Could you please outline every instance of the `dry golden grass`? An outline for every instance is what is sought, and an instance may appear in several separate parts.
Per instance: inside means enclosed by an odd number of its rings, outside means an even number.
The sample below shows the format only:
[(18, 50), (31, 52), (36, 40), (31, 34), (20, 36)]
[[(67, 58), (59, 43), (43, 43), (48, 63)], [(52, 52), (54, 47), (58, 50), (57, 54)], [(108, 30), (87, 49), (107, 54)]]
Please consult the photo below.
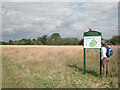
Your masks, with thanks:
[(38, 45), (32, 46), (19, 46), (11, 45), (13, 46), (7, 45), (4, 46), (2, 46), (2, 55), (9, 57), (14, 63), (20, 63), (31, 62), (40, 67), (42, 67), (42, 69), (46, 69), (49, 65), (48, 64), (52, 65), (50, 64), (52, 64), (56, 66), (56, 67), (60, 66), (65, 62), (62, 60), (66, 60), (65, 61), (69, 59), (70, 60), (71, 58), (72, 62), (76, 57), (76, 61), (79, 57), (80, 58), (82, 62), (83, 58), (80, 57), (83, 57), (83, 53), (80, 52), (83, 52), (83, 47), (81, 46), (36, 46)]
[[(94, 87), (117, 87), (117, 80), (118, 71), (117, 73), (118, 67), (117, 68), (118, 53), (118, 49), (120, 46), (111, 46), (114, 52), (113, 56), (111, 58), (111, 72), (114, 74), (111, 74), (111, 79), (107, 80), (106, 79), (101, 81), (101, 79), (99, 79), (99, 56), (100, 58), (99, 52), (100, 54), (99, 49), (87, 49), (86, 52), (86, 58), (87, 56), (86, 65), (87, 67), (86, 76), (82, 75), (83, 69), (83, 46), (45, 46), (33, 45), (35, 46), (27, 45), (28, 46), (23, 45), (19, 46), (15, 45), (5, 45), (0, 47), (2, 47), (2, 49), (3, 63), (3, 87), (33, 87), (31, 88), (38, 87), (57, 87), (55, 88), (64, 87), (82, 87), (80, 88), (89, 87), (87, 88)], [(8, 82), (10, 76), (9, 75), (8, 77), (9, 73), (13, 74), (14, 77), (12, 78), (17, 79), (16, 82)], [(13, 72), (9, 72), (9, 69), (13, 71)], [(4, 70), (8, 70), (8, 73), (4, 71)], [(20, 84), (14, 84), (17, 83), (20, 82)], [(109, 82), (112, 82), (112, 84), (109, 84)], [(112, 81), (115, 80), (114, 82)]]
[(83, 53), (81, 53), (83, 49), (83, 47), (81, 46), (2, 46), (2, 54), (5, 55), (6, 55), (13, 58), (13, 59), (17, 59), (16, 60), (21, 62), (24, 61), (22, 62), (27, 61), (35, 61), (33, 60), (41, 61), (45, 59), (52, 60), (57, 60), (59, 58), (64, 58), (74, 56), (80, 55), (82, 54), (83, 56)]

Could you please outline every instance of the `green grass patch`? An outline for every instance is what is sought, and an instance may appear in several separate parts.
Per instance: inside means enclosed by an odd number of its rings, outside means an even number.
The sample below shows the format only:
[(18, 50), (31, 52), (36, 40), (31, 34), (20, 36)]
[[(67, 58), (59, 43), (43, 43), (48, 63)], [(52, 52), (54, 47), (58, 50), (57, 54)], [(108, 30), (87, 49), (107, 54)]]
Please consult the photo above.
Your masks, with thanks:
[[(36, 88), (72, 88), (92, 88), (96, 87), (101, 88), (101, 87), (106, 88), (114, 88), (118, 87), (117, 82), (117, 76), (110, 76), (108, 80), (108, 78), (104, 79), (101, 78), (99, 74), (99, 68), (95, 68), (90, 66), (91, 67), (86, 70), (86, 75), (83, 75), (83, 68), (76, 63), (72, 64), (67, 62), (65, 63), (61, 66), (56, 67), (51, 65), (52, 69), (51, 68), (47, 68), (47, 66), (46, 65), (46, 70), (42, 70), (41, 66), (38, 65), (40, 64), (35, 65), (35, 63), (29, 62), (19, 63), (15, 63), (11, 61), (11, 59), (5, 56), (2, 57), (3, 61), (3, 73), (2, 78), (3, 76), (2, 84), (3, 82), (3, 88), (29, 88), (27, 87)], [(55, 65), (54, 63), (53, 65)]]

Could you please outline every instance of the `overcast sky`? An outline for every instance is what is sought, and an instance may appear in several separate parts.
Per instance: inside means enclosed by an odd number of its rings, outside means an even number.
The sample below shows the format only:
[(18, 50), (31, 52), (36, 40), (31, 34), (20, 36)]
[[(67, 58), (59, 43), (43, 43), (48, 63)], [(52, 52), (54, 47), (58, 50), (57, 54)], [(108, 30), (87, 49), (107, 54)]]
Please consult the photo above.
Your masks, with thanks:
[(57, 3), (49, 2), (36, 2), (32, 3), (28, 2), (11, 2), (13, 3), (4, 2), (2, 5), (2, 40), (4, 41), (13, 40), (17, 40), (25, 38), (29, 38), (31, 39), (36, 38), (39, 36), (46, 35), (50, 36), (53, 33), (59, 33), (63, 38), (66, 37), (76, 37), (80, 39), (83, 37), (83, 33), (89, 29), (90, 28), (97, 30), (103, 33), (103, 38), (109, 39), (110, 38), (115, 35), (118, 35), (118, 3), (116, 2), (73, 2), (55, 2)]

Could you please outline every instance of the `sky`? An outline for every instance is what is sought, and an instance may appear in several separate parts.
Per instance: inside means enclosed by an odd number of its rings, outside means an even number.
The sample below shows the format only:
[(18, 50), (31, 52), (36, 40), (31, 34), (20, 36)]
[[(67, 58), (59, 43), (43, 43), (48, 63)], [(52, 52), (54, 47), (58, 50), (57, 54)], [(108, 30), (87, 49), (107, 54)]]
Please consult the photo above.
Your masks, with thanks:
[(5, 2), (119, 2), (119, 0), (0, 0), (0, 1)]
[(83, 38), (83, 34), (84, 32), (89, 30), (89, 28), (102, 32), (102, 37), (106, 39), (110, 39), (112, 36), (117, 35), (118, 35), (118, 3), (116, 2), (3, 2), (2, 5), (2, 11), (0, 11), (0, 15), (2, 15), (2, 41), (17, 40), (19, 40), (25, 38), (29, 38), (31, 39), (36, 38), (40, 36), (47, 35), (49, 36), (54, 33), (58, 33), (60, 34), (62, 38), (69, 37), (75, 37), (79, 39)]

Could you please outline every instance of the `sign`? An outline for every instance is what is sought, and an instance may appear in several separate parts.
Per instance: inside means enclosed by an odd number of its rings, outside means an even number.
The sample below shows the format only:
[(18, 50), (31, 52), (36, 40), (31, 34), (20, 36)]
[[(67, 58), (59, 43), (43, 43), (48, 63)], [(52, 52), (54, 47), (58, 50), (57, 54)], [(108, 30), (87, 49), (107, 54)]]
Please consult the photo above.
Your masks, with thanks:
[[(99, 32), (97, 31), (94, 31), (90, 29), (88, 32), (84, 32), (84, 37), (83, 37), (83, 40), (84, 40), (84, 70), (83, 73), (85, 74), (86, 73), (86, 50), (88, 48), (88, 49), (91, 49), (91, 48), (94, 49), (94, 48), (100, 49), (101, 48), (101, 36), (102, 36), (102, 33)], [(100, 74), (101, 74), (101, 65), (102, 65), (100, 61)], [(101, 61), (101, 60), (100, 60)]]
[(100, 32), (96, 31), (92, 31), (94, 30), (86, 32), (85, 31), (84, 36), (102, 36)]
[(101, 48), (101, 36), (87, 36), (85, 37), (84, 38), (84, 48)]

